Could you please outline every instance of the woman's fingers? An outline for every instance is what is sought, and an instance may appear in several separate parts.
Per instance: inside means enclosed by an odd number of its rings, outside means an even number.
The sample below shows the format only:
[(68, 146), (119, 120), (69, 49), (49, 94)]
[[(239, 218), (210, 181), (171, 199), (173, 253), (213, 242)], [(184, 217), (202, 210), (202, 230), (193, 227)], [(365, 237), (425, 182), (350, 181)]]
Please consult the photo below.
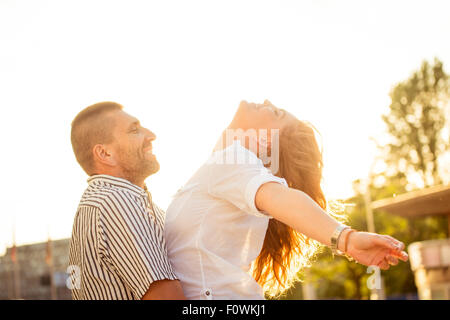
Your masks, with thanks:
[(392, 250), (398, 250), (398, 246), (394, 243), (388, 238), (382, 235), (377, 235), (379, 234), (375, 235), (374, 240), (373, 240), (375, 244), (383, 246), (388, 248)]
[(385, 258), (389, 265), (393, 265), (394, 266), (398, 264), (398, 259), (390, 255), (387, 255), (386, 258)]
[(405, 247), (404, 243), (388, 235), (384, 235), (380, 236), (383, 237), (391, 243), (391, 256), (406, 262), (408, 259), (408, 254), (404, 251), (403, 251)]
[(384, 259), (379, 263), (378, 267), (383, 270), (388, 270), (389, 268), (389, 263), (385, 260), (387, 259)]
[(386, 235), (378, 235), (378, 233), (374, 239), (374, 242), (379, 245), (386, 247), (392, 250), (400, 252), (404, 249), (405, 245), (400, 241), (399, 241), (394, 238)]
[(400, 251), (405, 249), (405, 244), (402, 242), (396, 239), (391, 236), (387, 235), (382, 235), (385, 237), (391, 240), (391, 242), (399, 248), (399, 252)]
[(398, 259), (390, 255), (388, 255), (378, 263), (378, 267), (383, 270), (388, 270), (392, 264), (394, 266), (398, 264)]
[(402, 252), (391, 252), (391, 255), (401, 260), (406, 262), (408, 259), (408, 254), (404, 251), (400, 251)]

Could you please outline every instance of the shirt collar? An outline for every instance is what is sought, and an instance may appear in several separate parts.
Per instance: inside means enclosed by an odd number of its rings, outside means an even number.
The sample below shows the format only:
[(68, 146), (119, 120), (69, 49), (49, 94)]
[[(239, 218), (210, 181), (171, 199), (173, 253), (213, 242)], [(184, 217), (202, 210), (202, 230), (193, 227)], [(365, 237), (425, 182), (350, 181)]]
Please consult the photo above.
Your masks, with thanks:
[(146, 189), (146, 185), (142, 188), (136, 185), (125, 179), (108, 175), (102, 174), (97, 175), (93, 175), (88, 178), (87, 181), (89, 185), (96, 185), (94, 186), (106, 185), (118, 187), (125, 189), (142, 196), (147, 196)]

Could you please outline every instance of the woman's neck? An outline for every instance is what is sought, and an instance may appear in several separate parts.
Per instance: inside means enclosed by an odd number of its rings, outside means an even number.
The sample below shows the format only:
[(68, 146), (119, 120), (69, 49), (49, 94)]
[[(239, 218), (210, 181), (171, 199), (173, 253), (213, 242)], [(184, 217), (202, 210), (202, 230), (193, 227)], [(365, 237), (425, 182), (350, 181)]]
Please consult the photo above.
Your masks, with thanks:
[(225, 149), (231, 145), (236, 141), (240, 141), (241, 145), (247, 149), (258, 155), (258, 150), (259, 148), (257, 131), (253, 129), (245, 131), (242, 129), (236, 129), (230, 126), (223, 131), (221, 135), (217, 141), (215, 146), (213, 152)]

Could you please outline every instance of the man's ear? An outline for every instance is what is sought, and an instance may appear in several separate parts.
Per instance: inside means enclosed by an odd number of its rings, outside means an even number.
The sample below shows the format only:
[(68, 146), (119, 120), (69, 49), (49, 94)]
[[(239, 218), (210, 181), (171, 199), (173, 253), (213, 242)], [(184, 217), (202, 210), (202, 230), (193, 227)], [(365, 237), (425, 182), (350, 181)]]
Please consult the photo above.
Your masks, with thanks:
[(100, 144), (98, 144), (93, 147), (93, 151), (94, 161), (103, 164), (103, 165), (112, 166), (116, 165), (116, 161), (113, 156), (111, 151), (106, 145)]

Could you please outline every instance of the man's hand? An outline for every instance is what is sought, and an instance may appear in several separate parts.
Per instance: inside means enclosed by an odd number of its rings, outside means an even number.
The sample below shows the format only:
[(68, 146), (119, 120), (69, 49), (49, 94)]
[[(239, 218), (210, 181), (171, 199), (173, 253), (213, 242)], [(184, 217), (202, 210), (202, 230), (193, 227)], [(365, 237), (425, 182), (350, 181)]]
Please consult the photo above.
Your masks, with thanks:
[(165, 279), (156, 281), (151, 284), (149, 289), (141, 299), (142, 300), (186, 300), (180, 282), (177, 280), (169, 280)]

